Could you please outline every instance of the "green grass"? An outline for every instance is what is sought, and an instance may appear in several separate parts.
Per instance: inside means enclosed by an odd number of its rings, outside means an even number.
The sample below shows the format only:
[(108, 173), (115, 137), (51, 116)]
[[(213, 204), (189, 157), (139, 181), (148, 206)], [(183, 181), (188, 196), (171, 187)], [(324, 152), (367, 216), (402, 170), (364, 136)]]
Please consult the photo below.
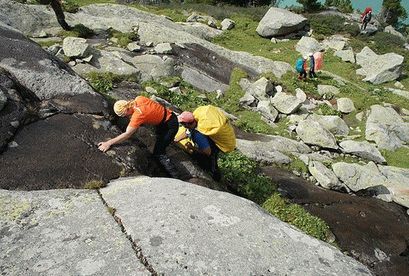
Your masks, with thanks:
[(138, 34), (137, 34), (133, 32), (128, 32), (124, 33), (114, 29), (110, 28), (109, 30), (108, 28), (108, 34), (109, 38), (114, 38), (117, 40), (116, 44), (121, 47), (124, 48), (130, 43), (138, 40)]
[(405, 168), (409, 169), (409, 147), (402, 147), (394, 151), (382, 150), (381, 149), (381, 154), (383, 155), (387, 162), (388, 166), (393, 166), (398, 167)]
[(328, 225), (321, 219), (314, 216), (310, 214), (302, 207), (298, 205), (289, 203), (278, 195), (279, 194), (274, 194), (266, 201), (261, 206), (273, 215), (277, 217), (281, 220), (289, 223), (295, 226), (303, 231), (308, 234), (314, 237), (325, 241), (328, 239), (329, 229)]
[(68, 31), (64, 30), (60, 31), (58, 35), (62, 37), (74, 37), (89, 38), (96, 34), (94, 32), (94, 31), (85, 26), (81, 24), (76, 24), (78, 25), (73, 26), (72, 30)]
[(290, 203), (281, 197), (277, 191), (277, 186), (273, 183), (271, 179), (261, 174), (257, 163), (237, 151), (228, 154), (224, 154), (220, 157), (219, 164), (221, 170), (223, 174), (223, 182), (228, 186), (234, 183), (238, 186), (234, 187), (238, 194), (251, 200), (259, 204), (270, 213), (278, 218), (295, 226), (306, 233), (312, 236), (325, 241), (328, 237), (329, 229), (328, 225), (320, 219), (308, 213), (305, 209), (298, 205)]

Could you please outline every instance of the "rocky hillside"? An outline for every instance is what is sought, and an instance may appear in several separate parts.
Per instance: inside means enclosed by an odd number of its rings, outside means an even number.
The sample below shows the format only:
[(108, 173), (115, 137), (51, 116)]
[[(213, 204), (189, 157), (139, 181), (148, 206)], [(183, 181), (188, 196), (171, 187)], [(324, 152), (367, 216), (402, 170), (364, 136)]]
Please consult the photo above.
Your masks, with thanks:
[[(334, 242), (377, 274), (387, 271), (400, 276), (408, 273), (409, 201), (409, 86), (409, 79), (406, 75), (409, 54), (403, 35), (390, 27), (383, 29), (374, 21), (364, 33), (356, 32), (359, 17), (332, 11), (306, 17), (276, 8), (269, 9), (260, 21), (237, 13), (223, 20), (199, 13), (156, 9), (139, 6), (104, 4), (83, 6), (76, 13), (66, 13), (68, 23), (74, 27), (72, 31), (62, 31), (49, 7), (0, 0), (0, 188), (1, 244), (2, 274), (54, 274), (106, 275), (153, 274), (301, 274), (312, 275), (371, 274), (369, 269), (332, 246), (309, 236), (275, 218), (272, 214), (323, 240)], [(130, 99), (140, 94), (148, 95), (178, 112), (206, 104), (217, 105), (226, 111), (237, 129), (238, 151), (221, 157), (220, 164), (224, 173), (223, 182), (215, 183), (190, 157), (175, 145), (170, 147), (169, 153), (180, 175), (180, 180), (167, 179), (165, 171), (152, 159), (153, 133), (150, 128), (140, 128), (133, 139), (103, 154), (95, 147), (98, 142), (118, 134), (126, 123), (112, 114), (112, 101), (118, 99)], [(305, 212), (304, 208), (286, 203), (281, 197), (291, 194), (291, 188), (279, 185), (279, 190), (271, 181), (278, 167), (308, 180), (307, 185), (321, 187), (320, 191), (335, 190), (347, 197), (338, 200), (355, 204), (360, 210), (342, 206), (336, 211), (348, 216), (357, 213), (371, 215), (377, 208), (391, 217), (390, 224), (397, 224), (391, 239), (399, 241), (390, 248), (384, 238), (367, 233), (352, 248), (324, 212), (301, 204), (313, 214), (324, 219), (329, 225)], [(293, 65), (297, 57), (325, 49), (325, 66), (316, 79), (298, 82)], [(387, 233), (379, 220), (356, 222), (363, 230), (376, 227)], [(361, 201), (372, 200), (363, 207), (353, 200), (357, 196), (366, 196)], [(386, 37), (395, 43), (382, 48), (379, 41)], [(231, 194), (206, 188), (232, 192), (254, 201), (263, 207)], [(335, 28), (325, 27), (325, 17), (333, 21)], [(176, 22), (183, 13), (183, 22)]]

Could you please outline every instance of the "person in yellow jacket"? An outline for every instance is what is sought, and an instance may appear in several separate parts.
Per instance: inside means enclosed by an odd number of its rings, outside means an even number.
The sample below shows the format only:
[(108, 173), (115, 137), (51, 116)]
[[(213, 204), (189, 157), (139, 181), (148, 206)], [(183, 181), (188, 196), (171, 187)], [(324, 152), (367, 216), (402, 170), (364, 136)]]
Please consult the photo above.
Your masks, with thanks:
[(197, 158), (202, 165), (208, 170), (215, 181), (220, 181), (221, 175), (217, 162), (218, 158), (218, 154), (220, 151), (227, 152), (234, 150), (236, 145), (236, 141), (234, 131), (227, 118), (219, 108), (210, 105), (197, 108), (193, 113), (186, 111), (182, 113), (178, 116), (178, 122), (182, 125), (174, 141), (182, 144), (187, 151), (193, 154), (199, 154), (201, 158)]

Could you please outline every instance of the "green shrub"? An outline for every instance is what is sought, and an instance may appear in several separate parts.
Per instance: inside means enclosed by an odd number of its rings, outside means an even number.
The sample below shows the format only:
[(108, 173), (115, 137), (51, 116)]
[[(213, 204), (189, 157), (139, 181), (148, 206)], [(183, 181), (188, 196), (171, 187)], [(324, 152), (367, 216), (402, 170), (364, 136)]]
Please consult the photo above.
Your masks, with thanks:
[(108, 34), (109, 38), (116, 38), (117, 40), (117, 44), (121, 47), (125, 48), (127, 45), (133, 41), (137, 41), (139, 38), (137, 33), (132, 32), (124, 33), (114, 29), (110, 28), (109, 30), (108, 28)]
[(313, 15), (308, 16), (311, 28), (314, 30), (314, 33), (323, 35), (327, 36), (342, 32), (345, 30), (345, 24), (344, 26), (345, 19), (339, 16), (327, 16), (313, 14), (315, 15)]
[(67, 37), (76, 37), (87, 38), (91, 37), (95, 35), (94, 31), (90, 29), (82, 24), (78, 24), (74, 26), (73, 27), (70, 31), (66, 31), (64, 30), (59, 33), (60, 36)]
[(323, 240), (327, 240), (328, 235), (330, 230), (327, 224), (321, 219), (314, 216), (310, 214), (302, 207), (298, 205), (294, 204), (289, 204), (277, 194), (273, 194), (267, 201), (265, 201), (262, 207), (281, 220), (289, 223), (297, 227), (301, 230), (310, 235), (316, 238)]
[(130, 75), (128, 76), (116, 75), (110, 72), (106, 72), (102, 73), (100, 72), (92, 71), (87, 74), (86, 77), (92, 87), (98, 92), (105, 95), (108, 91), (112, 90), (113, 87), (115, 83), (118, 83), (124, 80), (135, 81), (133, 82), (137, 81), (137, 80), (136, 76)]
[(322, 104), (320, 104), (317, 109), (317, 113), (324, 115), (331, 116), (329, 115), (341, 116), (341, 112), (336, 110), (328, 105), (324, 103)]

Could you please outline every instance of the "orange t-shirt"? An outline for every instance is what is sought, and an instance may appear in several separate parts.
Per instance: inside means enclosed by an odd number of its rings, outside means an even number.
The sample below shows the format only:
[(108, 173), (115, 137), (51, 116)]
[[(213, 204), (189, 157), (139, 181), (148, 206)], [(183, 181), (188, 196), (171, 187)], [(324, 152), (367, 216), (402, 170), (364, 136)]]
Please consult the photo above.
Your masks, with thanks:
[[(150, 99), (143, 96), (137, 96), (135, 100), (133, 108), (134, 111), (129, 122), (128, 126), (136, 128), (143, 124), (155, 125), (159, 125), (161, 123), (164, 116), (164, 106)], [(167, 112), (165, 120), (166, 122), (171, 117), (172, 111), (166, 108)]]

